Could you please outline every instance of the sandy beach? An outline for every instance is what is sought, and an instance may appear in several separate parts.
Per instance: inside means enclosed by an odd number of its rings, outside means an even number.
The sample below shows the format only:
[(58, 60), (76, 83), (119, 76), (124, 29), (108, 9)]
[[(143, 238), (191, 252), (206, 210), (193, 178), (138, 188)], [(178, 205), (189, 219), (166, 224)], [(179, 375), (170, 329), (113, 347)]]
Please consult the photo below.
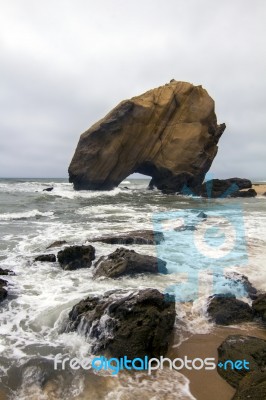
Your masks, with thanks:
[(252, 186), (252, 188), (256, 191), (258, 195), (264, 195), (265, 192), (266, 194), (266, 184), (264, 184), (254, 183)]
[[(182, 357), (187, 356), (191, 359), (198, 358), (214, 357), (217, 361), (217, 349), (221, 343), (225, 340), (227, 336), (238, 334), (258, 337), (266, 340), (266, 332), (261, 328), (253, 324), (251, 325), (246, 325), (245, 329), (238, 329), (240, 328), (217, 326), (210, 334), (200, 334), (192, 335), (177, 348), (175, 357)], [(216, 370), (211, 371), (201, 370), (190, 370), (184, 369), (181, 371), (190, 381), (190, 390), (197, 400), (211, 400), (219, 398), (219, 400), (231, 400), (235, 392), (234, 388), (229, 385), (225, 380), (220, 377)]]

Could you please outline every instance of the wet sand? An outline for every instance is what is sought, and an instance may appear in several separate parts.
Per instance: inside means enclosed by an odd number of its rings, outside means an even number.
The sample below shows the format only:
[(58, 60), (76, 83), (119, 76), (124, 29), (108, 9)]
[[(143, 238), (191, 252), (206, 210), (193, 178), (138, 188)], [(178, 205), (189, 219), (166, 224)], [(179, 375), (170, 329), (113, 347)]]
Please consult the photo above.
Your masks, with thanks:
[(252, 186), (252, 188), (256, 191), (259, 196), (264, 195), (262, 194), (266, 193), (266, 184), (258, 184), (254, 183)]
[[(254, 325), (250, 325), (245, 330), (237, 328), (223, 327), (216, 327), (211, 334), (197, 334), (190, 337), (177, 348), (175, 357), (179, 357), (183, 358), (186, 354), (191, 359), (199, 357), (203, 359), (207, 357), (214, 357), (217, 361), (217, 349), (227, 336), (230, 335), (239, 334), (253, 336), (262, 338), (266, 340), (266, 331)], [(224, 400), (231, 400), (236, 390), (230, 386), (225, 380), (221, 378), (216, 369), (211, 371), (199, 370), (191, 370), (184, 369), (180, 371), (190, 380), (190, 391), (197, 400), (211, 400), (215, 399)]]

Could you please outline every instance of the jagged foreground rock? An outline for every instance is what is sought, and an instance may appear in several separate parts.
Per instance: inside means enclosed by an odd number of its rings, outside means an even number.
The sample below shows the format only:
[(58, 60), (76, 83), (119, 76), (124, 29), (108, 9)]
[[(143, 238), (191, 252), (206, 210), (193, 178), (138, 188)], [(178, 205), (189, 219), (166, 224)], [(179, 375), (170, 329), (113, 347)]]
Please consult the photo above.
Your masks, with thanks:
[(143, 357), (147, 355), (150, 357), (158, 357), (166, 354), (171, 334), (173, 330), (176, 314), (175, 309), (175, 300), (173, 296), (161, 293), (155, 289), (145, 289), (132, 292), (128, 292), (124, 290), (114, 290), (106, 293), (102, 296), (90, 296), (74, 306), (69, 314), (69, 321), (65, 332), (73, 331), (77, 331), (84, 334), (90, 338), (92, 342), (92, 346), (91, 350), (92, 354), (101, 354), (107, 351), (114, 357), (121, 357), (126, 356), (132, 359), (136, 357)]
[(172, 80), (169, 84), (154, 89), (132, 99), (123, 101), (102, 119), (81, 135), (79, 142), (69, 168), (69, 179), (74, 185), (74, 189), (108, 190), (114, 188), (129, 175), (135, 171), (152, 177), (151, 184), (166, 192), (180, 192), (185, 184), (192, 189), (199, 186), (202, 182), (206, 173), (209, 169), (217, 152), (217, 144), (225, 128), (225, 124), (218, 125), (214, 109), (214, 101), (201, 86), (195, 86), (189, 83)]
[[(256, 337), (240, 335), (229, 335), (218, 348), (218, 365), (217, 370), (221, 377), (237, 390), (232, 400), (265, 400), (266, 388), (266, 341)], [(224, 363), (229, 361), (234, 363), (245, 360), (247, 362), (248, 369), (244, 368), (239, 368), (223, 367)]]

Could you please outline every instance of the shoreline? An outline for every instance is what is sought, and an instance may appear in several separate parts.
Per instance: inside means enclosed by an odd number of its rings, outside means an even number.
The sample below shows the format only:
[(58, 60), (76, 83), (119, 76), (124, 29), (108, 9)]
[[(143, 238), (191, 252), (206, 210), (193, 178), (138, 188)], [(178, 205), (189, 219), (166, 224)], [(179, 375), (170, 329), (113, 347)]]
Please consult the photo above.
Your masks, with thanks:
[[(217, 362), (217, 349), (227, 336), (236, 334), (254, 336), (266, 340), (266, 332), (259, 325), (254, 324), (243, 327), (242, 328), (229, 326), (215, 326), (212, 332), (205, 334), (193, 334), (178, 347), (170, 349), (169, 354), (172, 358), (179, 357), (183, 358), (187, 355), (189, 359), (193, 359), (199, 357), (201, 358), (214, 357)], [(210, 371), (202, 369), (203, 370), (194, 370), (182, 369), (180, 372), (190, 381), (189, 385), (189, 389), (192, 395), (198, 400), (212, 400), (217, 398), (217, 393), (219, 393), (219, 400), (231, 400), (236, 391), (233, 387), (228, 384), (218, 373), (216, 369)]]
[(253, 183), (252, 185), (252, 189), (254, 189), (257, 193), (258, 196), (263, 196), (266, 191), (266, 182), (265, 184), (257, 183)]

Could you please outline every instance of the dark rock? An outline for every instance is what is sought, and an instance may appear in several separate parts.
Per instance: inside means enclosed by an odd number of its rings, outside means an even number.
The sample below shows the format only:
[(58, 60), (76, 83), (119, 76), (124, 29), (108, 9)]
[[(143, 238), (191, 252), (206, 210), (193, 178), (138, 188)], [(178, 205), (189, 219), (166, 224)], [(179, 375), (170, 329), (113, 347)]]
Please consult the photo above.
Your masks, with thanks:
[(238, 335), (229, 335), (226, 339), (218, 348), (218, 364), (221, 362), (223, 364), (228, 360), (234, 362), (238, 360), (245, 360), (249, 363), (247, 367), (250, 369), (243, 368), (241, 369), (233, 369), (229, 364), (225, 370), (224, 365), (221, 369), (219, 366), (217, 368), (218, 373), (233, 387), (237, 387), (244, 376), (254, 371), (261, 372), (266, 368), (266, 341), (257, 337)]
[(75, 190), (109, 190), (117, 186), (129, 175), (136, 172), (152, 177), (152, 183), (150, 187), (154, 186), (166, 193), (181, 192), (184, 184), (193, 189), (201, 184), (218, 151), (218, 142), (225, 129), (225, 124), (218, 125), (213, 100), (202, 86), (195, 86), (186, 82), (173, 81), (165, 85), (128, 100), (123, 101), (109, 113), (85, 132), (81, 136), (69, 168), (69, 181), (73, 182)]
[(261, 317), (264, 322), (266, 322), (266, 293), (264, 293), (259, 295), (258, 295), (257, 299), (252, 303), (252, 308), (255, 313), (255, 315)]
[(34, 260), (35, 262), (39, 261), (40, 262), (56, 262), (56, 256), (53, 254), (44, 254), (37, 256)]
[(0, 287), (7, 286), (8, 282), (6, 280), (2, 279), (0, 279)]
[(12, 271), (8, 269), (4, 269), (0, 268), (0, 275), (14, 275), (16, 274)]
[(2, 302), (6, 298), (8, 293), (6, 289), (3, 287), (7, 286), (8, 282), (6, 280), (0, 279), (0, 302)]
[(262, 196), (266, 196), (266, 192), (262, 194), (264, 195)]
[(0, 303), (5, 300), (8, 294), (7, 290), (4, 288), (0, 286)]
[(244, 322), (251, 321), (253, 318), (253, 313), (251, 307), (246, 303), (240, 300), (236, 299), (236, 297), (230, 293), (226, 294), (221, 294), (210, 297), (210, 301), (207, 308), (207, 311), (212, 320), (217, 324), (223, 325), (227, 325)]
[(207, 214), (202, 211), (197, 215), (198, 218), (207, 219), (208, 215), (207, 217)]
[(51, 187), (49, 187), (42, 190), (44, 191), (48, 191), (49, 192), (53, 190), (55, 188)]
[(92, 266), (92, 262), (95, 258), (95, 248), (90, 245), (86, 246), (70, 246), (58, 252), (57, 257), (61, 267), (65, 270), (75, 270), (81, 268), (88, 268)]
[(104, 276), (111, 278), (116, 278), (125, 275), (129, 275), (141, 273), (167, 273), (166, 262), (158, 258), (152, 256), (144, 255), (137, 253), (133, 250), (129, 250), (124, 248), (117, 248), (114, 252), (110, 254), (106, 257), (102, 257), (95, 263), (94, 277)]
[(203, 197), (217, 198), (218, 197), (231, 197), (243, 189), (248, 189), (252, 188), (252, 183), (249, 179), (235, 178), (226, 179), (222, 180), (218, 179), (213, 179), (206, 182), (198, 189), (197, 189), (195, 193)]
[(59, 247), (65, 244), (66, 244), (68, 243), (64, 240), (59, 240), (57, 241), (56, 241), (49, 245), (47, 248), (48, 249), (56, 247)]
[(182, 225), (182, 226), (174, 228), (174, 231), (194, 231), (198, 229), (193, 225)]
[(69, 331), (77, 330), (88, 336), (93, 341), (92, 350), (92, 354), (102, 354), (105, 350), (115, 357), (121, 357), (126, 356), (131, 359), (138, 357), (157, 357), (166, 353), (168, 347), (170, 336), (173, 330), (175, 318), (175, 304), (174, 297), (168, 295), (164, 295), (155, 289), (146, 289), (130, 293), (120, 290), (109, 292), (100, 297), (89, 297), (74, 306), (69, 315), (69, 323), (66, 330)]
[(98, 242), (98, 241), (109, 244), (122, 244), (120, 245), (136, 244), (140, 245), (142, 244), (149, 245), (153, 245), (158, 244), (165, 239), (164, 238), (163, 233), (157, 231), (149, 230), (141, 230), (137, 231), (133, 231), (116, 235), (110, 235), (104, 236), (90, 240), (93, 242)]
[(253, 189), (247, 189), (249, 190), (245, 190), (237, 191), (231, 194), (231, 197), (243, 197), (247, 198), (251, 197), (255, 197), (257, 196), (257, 192)]
[(240, 381), (239, 386), (232, 400), (265, 400), (266, 396), (266, 372), (250, 372)]
[(249, 297), (253, 300), (257, 298), (257, 290), (250, 282), (247, 277), (247, 276), (240, 274), (236, 272), (230, 272), (225, 275), (225, 278), (230, 280), (234, 285), (234, 283), (237, 285), (242, 284), (244, 289)]

